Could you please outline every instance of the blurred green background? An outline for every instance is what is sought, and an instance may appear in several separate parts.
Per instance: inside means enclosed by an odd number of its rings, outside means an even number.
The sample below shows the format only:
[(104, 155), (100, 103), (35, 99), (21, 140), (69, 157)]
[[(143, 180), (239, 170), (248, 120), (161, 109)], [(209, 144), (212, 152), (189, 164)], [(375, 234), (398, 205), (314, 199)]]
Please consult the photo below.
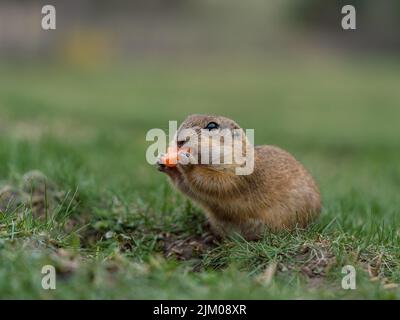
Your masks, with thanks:
[[(168, 120), (183, 120), (189, 113), (206, 113), (221, 114), (234, 118), (244, 127), (256, 129), (256, 143), (278, 144), (300, 153), (311, 152), (322, 156), (356, 152), (367, 149), (383, 156), (389, 149), (396, 152), (398, 137), (397, 121), (399, 110), (399, 64), (397, 59), (400, 48), (398, 33), (400, 10), (397, 1), (352, 1), (357, 10), (357, 30), (343, 31), (340, 26), (342, 1), (328, 1), (323, 5), (318, 1), (309, 0), (287, 1), (173, 1), (118, 1), (112, 4), (106, 1), (53, 1), (57, 11), (57, 30), (45, 31), (40, 28), (42, 1), (3, 1), (1, 5), (0, 45), (1, 85), (0, 105), (2, 137), (32, 140), (36, 142), (51, 139), (79, 150), (79, 157), (89, 157), (84, 163), (111, 183), (119, 179), (134, 180), (137, 186), (146, 186), (159, 177), (144, 161), (145, 133), (152, 128), (167, 128)], [(7, 166), (2, 166), (2, 174), (7, 175)], [(113, 168), (125, 174), (111, 174)], [(110, 156), (117, 162), (110, 167)]]

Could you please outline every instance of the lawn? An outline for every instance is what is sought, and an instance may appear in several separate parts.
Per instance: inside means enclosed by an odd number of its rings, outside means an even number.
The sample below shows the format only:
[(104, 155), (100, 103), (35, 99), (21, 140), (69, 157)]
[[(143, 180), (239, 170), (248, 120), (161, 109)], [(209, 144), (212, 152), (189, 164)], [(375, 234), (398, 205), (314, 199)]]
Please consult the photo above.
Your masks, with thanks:
[[(226, 299), (359, 298), (396, 299), (400, 296), (400, 224), (400, 76), (400, 64), (394, 62), (360, 61), (276, 61), (259, 64), (243, 61), (216, 63), (146, 63), (97, 68), (80, 68), (55, 65), (2, 65), (0, 75), (0, 217), (0, 298), (87, 299), (109, 298), (158, 299)], [(308, 230), (266, 235), (261, 241), (250, 243), (236, 236), (219, 242), (213, 241), (201, 210), (171, 188), (165, 176), (145, 161), (145, 152), (150, 143), (145, 140), (146, 131), (153, 128), (168, 128), (168, 120), (182, 121), (190, 113), (213, 113), (231, 117), (245, 128), (255, 128), (255, 143), (279, 145), (294, 154), (313, 173), (321, 188), (324, 206), (321, 218)], [(41, 285), (43, 265), (54, 265), (57, 271), (57, 290), (44, 290)], [(356, 290), (342, 290), (342, 268), (352, 264), (357, 272)], [(15, 196), (13, 202), (8, 201), (12, 192)]]

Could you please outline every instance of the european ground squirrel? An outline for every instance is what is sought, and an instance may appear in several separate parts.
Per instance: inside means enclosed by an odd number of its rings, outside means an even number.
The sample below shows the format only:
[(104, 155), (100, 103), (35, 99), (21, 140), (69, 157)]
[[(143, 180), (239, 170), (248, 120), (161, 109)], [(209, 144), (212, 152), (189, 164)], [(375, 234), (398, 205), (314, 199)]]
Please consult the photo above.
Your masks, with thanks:
[[(282, 230), (291, 230), (297, 226), (303, 228), (320, 215), (321, 205), (320, 193), (317, 185), (307, 170), (289, 153), (277, 147), (267, 145), (255, 146), (253, 150), (254, 167), (251, 174), (237, 175), (234, 169), (243, 164), (234, 163), (226, 164), (205, 164), (200, 160), (201, 156), (200, 149), (205, 140), (199, 139), (205, 132), (216, 132), (224, 129), (235, 130), (242, 130), (235, 121), (222, 116), (200, 115), (191, 115), (182, 123), (174, 138), (179, 151), (185, 149), (186, 156), (198, 161), (179, 162), (174, 166), (166, 165), (165, 161), (159, 160), (158, 165), (159, 170), (166, 173), (170, 178), (174, 186), (201, 206), (208, 217), (213, 231), (220, 236), (226, 236), (234, 232), (238, 233), (248, 240), (254, 240), (259, 238), (265, 230), (276, 232)], [(191, 128), (192, 135), (184, 139), (180, 138), (180, 132)], [(246, 140), (246, 145), (251, 144)]]

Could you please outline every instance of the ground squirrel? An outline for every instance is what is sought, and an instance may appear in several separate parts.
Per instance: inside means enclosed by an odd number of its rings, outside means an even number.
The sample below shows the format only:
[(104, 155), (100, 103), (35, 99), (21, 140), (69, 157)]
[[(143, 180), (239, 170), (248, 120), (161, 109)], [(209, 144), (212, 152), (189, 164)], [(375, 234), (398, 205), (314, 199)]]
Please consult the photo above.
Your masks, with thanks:
[[(191, 115), (181, 124), (174, 138), (177, 147), (191, 150), (190, 157), (195, 157), (198, 161), (184, 164), (178, 163), (174, 166), (169, 166), (159, 160), (158, 165), (159, 170), (168, 174), (174, 186), (197, 203), (205, 210), (213, 231), (220, 236), (226, 236), (234, 232), (238, 233), (248, 240), (254, 240), (259, 238), (265, 230), (276, 232), (282, 230), (290, 230), (296, 227), (305, 227), (319, 215), (321, 208), (320, 192), (317, 185), (312, 177), (304, 167), (289, 153), (275, 146), (264, 145), (254, 147), (254, 167), (252, 173), (247, 175), (236, 175), (234, 169), (240, 164), (203, 164), (200, 160), (201, 153), (193, 151), (198, 149), (202, 141), (199, 136), (206, 132), (219, 131), (223, 129), (242, 130), (235, 121), (221, 116), (199, 115)], [(180, 133), (186, 129), (192, 129), (193, 135), (197, 135), (196, 139), (180, 139)]]

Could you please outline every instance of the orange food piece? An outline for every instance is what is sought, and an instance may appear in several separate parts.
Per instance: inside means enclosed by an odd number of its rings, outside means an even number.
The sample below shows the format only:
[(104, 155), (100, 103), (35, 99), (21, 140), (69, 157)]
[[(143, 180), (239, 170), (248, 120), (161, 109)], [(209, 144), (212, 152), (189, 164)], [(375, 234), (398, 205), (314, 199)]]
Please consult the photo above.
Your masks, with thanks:
[(161, 163), (168, 167), (176, 167), (176, 166), (180, 159), (179, 158), (179, 153), (182, 152), (190, 152), (190, 148), (188, 148), (184, 147), (179, 149), (172, 147), (168, 147), (167, 152), (162, 158), (161, 156)]

